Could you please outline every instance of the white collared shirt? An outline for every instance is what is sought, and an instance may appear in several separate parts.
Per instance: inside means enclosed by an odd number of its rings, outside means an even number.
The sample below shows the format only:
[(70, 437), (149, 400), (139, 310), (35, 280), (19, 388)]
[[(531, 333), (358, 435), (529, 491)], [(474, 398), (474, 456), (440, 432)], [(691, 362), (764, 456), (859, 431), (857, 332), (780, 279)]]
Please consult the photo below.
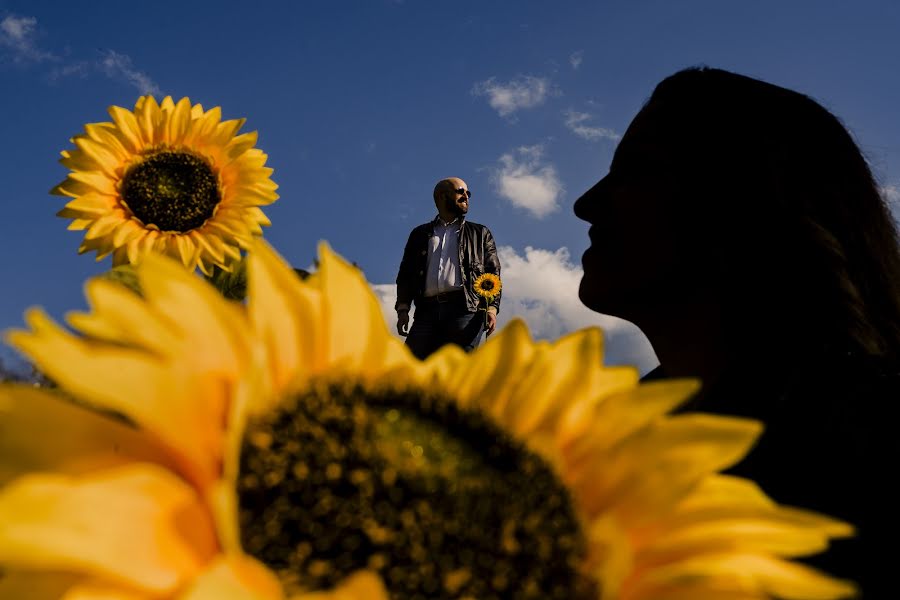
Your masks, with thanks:
[(433, 233), (428, 243), (426, 272), (424, 296), (432, 296), (445, 292), (462, 289), (462, 280), (459, 259), (459, 234), (462, 221), (458, 218), (446, 224), (438, 215), (433, 224)]

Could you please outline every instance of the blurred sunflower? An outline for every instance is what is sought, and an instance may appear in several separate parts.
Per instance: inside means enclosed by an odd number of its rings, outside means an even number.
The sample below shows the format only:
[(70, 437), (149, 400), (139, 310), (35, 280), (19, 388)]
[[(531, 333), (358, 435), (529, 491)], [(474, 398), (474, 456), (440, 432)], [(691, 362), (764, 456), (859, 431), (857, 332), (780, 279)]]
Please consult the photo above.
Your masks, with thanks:
[(114, 266), (137, 262), (151, 252), (168, 254), (192, 270), (197, 266), (209, 276), (214, 265), (227, 270), (269, 221), (259, 207), (275, 202), (277, 185), (270, 179), (272, 169), (264, 166), (268, 156), (255, 147), (257, 132), (237, 134), (245, 119), (222, 121), (220, 107), (205, 111), (200, 104), (191, 105), (187, 97), (176, 103), (168, 96), (159, 105), (152, 96), (139, 97), (133, 112), (115, 105), (108, 109), (113, 121), (85, 125), (85, 132), (71, 139), (77, 148), (63, 151), (61, 163), (72, 171), (51, 193), (73, 198), (57, 215), (71, 219), (70, 230), (88, 230), (78, 252), (96, 251), (98, 260), (112, 253)]
[(77, 402), (38, 389), (0, 386), (0, 599), (18, 592), (49, 589), (44, 598), (125, 600), (139, 598), (213, 599), (544, 598), (664, 599), (839, 598), (853, 593), (853, 587), (786, 559), (820, 551), (851, 528), (823, 516), (777, 506), (750, 482), (716, 474), (743, 456), (761, 430), (753, 421), (704, 415), (666, 415), (697, 387), (690, 381), (638, 385), (634, 369), (601, 367), (601, 332), (584, 330), (553, 343), (533, 342), (517, 320), (471, 355), (449, 346), (422, 363), (389, 334), (376, 299), (360, 273), (322, 245), (320, 270), (303, 281), (266, 244), (256, 241), (249, 258), (248, 304), (229, 303), (210, 286), (163, 257), (148, 257), (137, 269), (143, 297), (110, 280), (95, 279), (86, 286), (93, 312), (68, 317), (83, 336), (72, 335), (35, 310), (27, 316), (32, 330), (13, 332), (8, 337)]
[(492, 301), (500, 292), (502, 288), (501, 280), (497, 275), (490, 273), (484, 273), (477, 278), (473, 285), (474, 291), (488, 302)]

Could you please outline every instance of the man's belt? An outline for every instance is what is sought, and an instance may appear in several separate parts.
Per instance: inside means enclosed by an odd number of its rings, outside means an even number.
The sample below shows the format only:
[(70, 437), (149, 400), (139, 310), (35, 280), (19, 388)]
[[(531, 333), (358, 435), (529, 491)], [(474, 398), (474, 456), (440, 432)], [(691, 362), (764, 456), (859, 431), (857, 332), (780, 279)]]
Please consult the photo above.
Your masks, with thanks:
[(425, 296), (421, 297), (421, 301), (423, 304), (438, 303), (457, 302), (464, 297), (464, 291), (461, 289), (445, 292), (441, 292), (436, 295), (430, 296)]

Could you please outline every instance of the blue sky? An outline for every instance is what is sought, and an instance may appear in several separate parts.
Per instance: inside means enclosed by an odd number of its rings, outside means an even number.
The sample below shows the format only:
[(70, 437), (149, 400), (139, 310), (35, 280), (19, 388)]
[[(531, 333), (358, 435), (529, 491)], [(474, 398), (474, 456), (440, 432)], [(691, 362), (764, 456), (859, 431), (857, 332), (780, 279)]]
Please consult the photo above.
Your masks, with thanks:
[(247, 117), (246, 129), (259, 131), (259, 145), (267, 154), (282, 198), (266, 210), (273, 223), (265, 236), (294, 266), (310, 266), (321, 238), (362, 267), (387, 306), (392, 303), (391, 286), (409, 229), (434, 216), (431, 188), (443, 176), (462, 176), (473, 192), (469, 219), (489, 225), (503, 251), (505, 296), (500, 325), (513, 314), (524, 316), (537, 336), (551, 338), (586, 324), (606, 327), (610, 362), (637, 363), (643, 372), (654, 364), (653, 352), (632, 326), (588, 312), (576, 299), (581, 254), (587, 246), (587, 225), (573, 217), (571, 203), (606, 172), (617, 139), (660, 79), (686, 66), (705, 64), (739, 72), (810, 94), (839, 116), (854, 133), (891, 200), (900, 198), (900, 77), (900, 3), (893, 1), (772, 1), (672, 0), (613, 2), (362, 0), (357, 1), (85, 3), (0, 0), (0, 111), (4, 114), (0, 238), (0, 330), (20, 325), (25, 307), (42, 304), (57, 319), (70, 309), (83, 309), (82, 282), (111, 265), (76, 253), (82, 234), (66, 231), (67, 222), (54, 215), (64, 202), (47, 191), (66, 176), (57, 155), (86, 122), (107, 121), (106, 107), (113, 104), (131, 108), (139, 95), (150, 92), (222, 107), (225, 118)]

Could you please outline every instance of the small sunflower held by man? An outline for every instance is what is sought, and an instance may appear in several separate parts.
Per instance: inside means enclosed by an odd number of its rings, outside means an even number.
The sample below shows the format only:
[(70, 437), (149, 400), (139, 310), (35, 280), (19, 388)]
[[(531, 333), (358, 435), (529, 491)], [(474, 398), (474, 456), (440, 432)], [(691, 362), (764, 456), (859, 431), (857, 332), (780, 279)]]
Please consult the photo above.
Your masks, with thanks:
[(209, 276), (215, 266), (228, 270), (270, 222), (259, 207), (275, 202), (277, 185), (271, 180), (272, 169), (265, 166), (267, 155), (255, 147), (257, 132), (237, 134), (245, 119), (222, 120), (219, 106), (205, 111), (200, 103), (192, 106), (188, 97), (175, 102), (168, 96), (159, 104), (151, 95), (139, 98), (133, 111), (112, 105), (108, 110), (114, 122), (85, 124), (85, 132), (72, 138), (75, 148), (63, 151), (61, 163), (72, 171), (51, 193), (72, 198), (57, 215), (71, 220), (69, 230), (87, 230), (78, 253), (96, 251), (98, 260), (112, 253), (113, 266), (136, 263), (151, 252), (170, 255), (191, 270), (198, 267)]
[(448, 345), (421, 363), (388, 330), (377, 299), (359, 271), (322, 245), (320, 269), (304, 281), (261, 240), (249, 250), (247, 305), (227, 301), (210, 285), (165, 257), (149, 255), (136, 269), (143, 296), (113, 280), (96, 278), (85, 288), (93, 310), (68, 317), (76, 335), (36, 310), (28, 312), (29, 330), (10, 333), (9, 340), (59, 384), (59, 391), (0, 385), (0, 597), (80, 600), (373, 600), (425, 598), (604, 600), (837, 599), (853, 595), (854, 586), (793, 562), (793, 557), (822, 552), (833, 538), (851, 534), (851, 527), (823, 516), (774, 504), (752, 482), (718, 474), (749, 451), (762, 427), (747, 419), (695, 414), (668, 414), (698, 388), (694, 381), (667, 381), (641, 385), (633, 368), (602, 366), (602, 332), (582, 330), (552, 342), (534, 341), (518, 319), (470, 354)]
[(473, 285), (475, 292), (489, 303), (501, 292), (502, 286), (499, 276), (491, 273), (484, 273), (477, 278)]
[(488, 323), (488, 318), (487, 314), (489, 305), (500, 293), (502, 289), (502, 284), (499, 276), (491, 273), (484, 273), (474, 281), (473, 286), (475, 293), (484, 300), (485, 322), (485, 328)]

